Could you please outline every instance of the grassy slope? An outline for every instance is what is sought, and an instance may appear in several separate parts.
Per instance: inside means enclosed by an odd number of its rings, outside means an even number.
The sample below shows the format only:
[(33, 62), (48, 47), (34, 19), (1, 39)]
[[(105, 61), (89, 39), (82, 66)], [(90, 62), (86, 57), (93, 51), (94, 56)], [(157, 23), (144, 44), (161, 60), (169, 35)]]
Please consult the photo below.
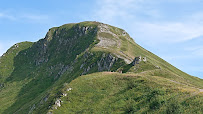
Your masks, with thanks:
[[(132, 58), (137, 57), (141, 55), (143, 57), (147, 57), (148, 63), (148, 65), (151, 65), (151, 68), (148, 67), (148, 69), (152, 70), (153, 69), (158, 69), (154, 67), (156, 66), (158, 66), (162, 69), (163, 73), (165, 71), (173, 73), (173, 76), (171, 77), (167, 77), (170, 78), (172, 80), (183, 83), (188, 84), (189, 84), (195, 87), (202, 88), (203, 90), (203, 83), (202, 85), (203, 79), (191, 76), (183, 72), (170, 64), (164, 60), (152, 53), (143, 48), (133, 41), (133, 40), (127, 33), (126, 37), (121, 35), (124, 30), (108, 25), (111, 31), (112, 32), (119, 36), (119, 41), (121, 42), (121, 46), (114, 47), (108, 48), (110, 49), (98, 47), (93, 48), (92, 51), (103, 51), (120, 54), (121, 52), (126, 54), (127, 56)], [(160, 73), (158, 76), (165, 76)], [(107, 35), (103, 35), (103, 37), (107, 37)], [(110, 36), (114, 39), (116, 39), (117, 38)], [(110, 37), (109, 35), (108, 37)], [(147, 70), (146, 68), (145, 70)]]
[[(147, 74), (123, 74), (108, 72), (103, 72), (99, 73), (94, 73), (89, 75), (85, 75), (78, 78), (74, 80), (69, 84), (64, 85), (63, 93), (67, 93), (67, 96), (61, 96), (61, 100), (63, 101), (62, 106), (54, 110), (49, 110), (55, 113), (201, 113), (203, 105), (203, 93), (200, 93), (197, 89), (189, 87), (185, 85), (178, 84), (167, 79), (162, 77), (154, 76), (153, 77)], [(71, 88), (74, 89), (70, 91), (66, 91), (67, 88)]]
[(14, 65), (14, 59), (18, 54), (19, 52), (24, 50), (32, 46), (33, 43), (31, 42), (23, 42), (16, 44), (9, 49), (0, 59), (0, 83), (5, 81), (6, 78), (11, 75), (12, 71), (13, 72), (14, 67), (13, 63)]
[[(2, 99), (2, 104), (9, 104), (2, 108), (1, 107), (1, 112), (6, 113), (26, 113), (30, 111), (34, 105), (38, 109), (35, 113), (46, 113), (47, 107), (53, 103), (53, 99), (58, 96), (58, 91), (65, 82), (69, 82), (74, 79), (81, 75), (85, 70), (80, 68), (81, 64), (86, 63), (85, 67), (87, 68), (88, 66), (93, 65), (93, 66), (89, 72), (97, 72), (97, 61), (101, 59), (103, 52), (88, 53), (86, 58), (85, 55), (86, 51), (92, 47), (95, 43), (96, 39), (95, 35), (96, 29), (96, 23), (89, 23), (84, 22), (79, 24), (72, 24), (64, 25), (60, 27), (51, 28), (45, 39), (42, 39), (35, 43), (33, 45), (31, 48), (21, 51), (17, 56), (13, 58), (14, 63), (13, 64), (14, 68), (10, 75), (6, 78), (6, 87), (2, 89), (1, 94)], [(82, 31), (84, 26), (89, 26), (92, 31), (88, 30), (86, 34)], [(68, 69), (64, 74), (60, 74), (65, 65)], [(43, 100), (49, 94), (49, 100), (45, 103), (42, 104)], [(118, 65), (112, 68), (116, 69), (121, 65)], [(11, 93), (12, 99), (8, 95), (9, 91)], [(47, 58), (49, 62), (44, 62)], [(122, 64), (122, 62), (118, 62), (118, 64)], [(12, 102), (5, 102), (9, 100)], [(38, 62), (40, 59), (41, 63)], [(118, 61), (123, 61), (119, 59)]]
[[(92, 24), (83, 22), (85, 23), (64, 25), (60, 27), (51, 28), (45, 39), (42, 39), (37, 42), (30, 48), (25, 51), (22, 51), (18, 56), (14, 58), (15, 64), (14, 62), (15, 68), (11, 75), (6, 79), (9, 84), (15, 83), (19, 83), (24, 82), (23, 86), (15, 95), (15, 99), (13, 104), (4, 111), (4, 113), (24, 113), (28, 112), (34, 105), (39, 103), (48, 93), (48, 91), (51, 91), (54, 86), (53, 86), (56, 82), (60, 82), (58, 79), (62, 75), (62, 71), (67, 65), (68, 69), (67, 73), (69, 73), (76, 57), (83, 52), (93, 44), (94, 44), (96, 28), (96, 23)], [(82, 33), (82, 27), (90, 25), (92, 26), (91, 30), (86, 33), (88, 34)], [(80, 75), (73, 74), (73, 77), (70, 77), (69, 81), (70, 81)], [(56, 89), (60, 87), (63, 83), (63, 81), (57, 85)], [(5, 100), (8, 98), (4, 96)], [(49, 60), (46, 62), (47, 58)], [(20, 87), (18, 86), (13, 88)], [(67, 79), (66, 77), (66, 81), (68, 81)]]
[[(47, 35), (46, 39), (42, 39), (34, 44), (31, 48), (27, 48), (32, 45), (32, 43), (26, 44), (26, 46), (17, 52), (21, 51), (17, 57), (12, 54), (16, 51), (10, 51), (13, 52), (9, 55), (6, 55), (1, 61), (6, 63), (9, 68), (3, 66), (6, 64), (0, 64), (1, 70), (0, 68), (1, 77), (2, 82), (6, 79), (5, 86), (1, 91), (0, 96), (0, 113), (4, 112), (5, 113), (27, 113), (33, 107), (35, 107), (34, 113), (45, 113), (48, 107), (53, 104), (56, 98), (61, 95), (60, 91), (63, 87), (63, 84), (71, 82), (74, 79), (81, 75), (84, 70), (80, 68), (82, 63), (86, 63), (86, 67), (93, 65), (92, 69), (87, 73), (93, 73), (98, 71), (96, 65), (97, 61), (101, 59), (103, 53), (119, 53), (121, 51), (131, 58), (141, 55), (147, 57), (148, 61), (147, 63), (141, 63), (138, 71), (134, 71), (130, 65), (126, 72), (130, 71), (136, 73), (140, 72), (144, 74), (149, 75), (148, 78), (151, 76), (157, 77), (151, 80), (156, 79), (168, 78), (168, 80), (186, 85), (202, 88), (202, 80), (188, 75), (182, 72), (169, 64), (160, 58), (144, 49), (138, 45), (131, 39), (127, 40), (120, 35), (121, 47), (112, 47), (112, 49), (104, 49), (96, 47), (90, 49), (98, 42), (95, 35), (94, 31), (88, 31), (88, 35), (79, 35), (82, 31), (81, 27), (88, 26), (92, 26), (96, 31), (98, 23), (94, 22), (85, 22), (77, 24), (69, 24), (58, 27), (52, 28)], [(120, 67), (125, 67), (124, 61), (119, 59), (118, 61), (110, 71), (116, 71)], [(74, 70), (68, 70), (63, 74), (58, 76), (59, 71), (60, 72), (63, 65), (66, 66), (66, 65), (71, 66)], [(111, 26), (111, 31), (117, 34), (121, 34), (122, 30)], [(43, 62), (38, 65), (35, 64), (39, 61), (46, 61), (48, 58), (48, 62)], [(84, 56), (86, 52), (91, 52), (86, 59)], [(45, 102), (42, 100), (48, 96), (49, 100)], [(154, 68), (156, 65), (161, 67), (161, 69)], [(109, 34), (103, 34), (104, 36), (109, 37)], [(150, 72), (142, 72), (144, 70), (148, 70)], [(198, 99), (194, 102), (198, 104)], [(8, 96), (9, 92), (11, 94)]]
[(22, 42), (13, 46), (1, 57), (0, 62), (0, 83), (1, 83), (5, 86), (1, 88), (0, 89), (0, 113), (3, 113), (4, 110), (9, 107), (15, 102), (16, 98), (17, 95), (21, 88), (24, 83), (20, 82), (8, 83), (5, 81), (8, 76), (10, 76), (14, 69), (15, 68), (14, 63), (14, 59), (18, 54), (19, 52), (24, 50), (32, 46), (33, 43), (31, 42)]

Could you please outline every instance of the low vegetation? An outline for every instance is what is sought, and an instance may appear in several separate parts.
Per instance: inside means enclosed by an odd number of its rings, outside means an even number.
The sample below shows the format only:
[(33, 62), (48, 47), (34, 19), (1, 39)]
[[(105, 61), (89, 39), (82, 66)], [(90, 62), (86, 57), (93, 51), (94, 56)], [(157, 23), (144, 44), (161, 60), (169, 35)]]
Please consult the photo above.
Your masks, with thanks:
[[(54, 113), (165, 113), (169, 114), (180, 113), (202, 113), (203, 102), (202, 98), (203, 94), (199, 92), (199, 90), (189, 87), (185, 87), (169, 80), (165, 78), (159, 77), (153, 77), (149, 75), (137, 74), (122, 74), (110, 72), (104, 72), (100, 73), (94, 73), (89, 75), (85, 75), (73, 80), (70, 84), (66, 84), (60, 93), (66, 93), (68, 96), (60, 96), (61, 102), (62, 100), (61, 106), (56, 109), (52, 110)], [(69, 88), (73, 89), (70, 91), (65, 91)], [(158, 83), (163, 82), (165, 83)], [(159, 81), (153, 81), (158, 80)]]

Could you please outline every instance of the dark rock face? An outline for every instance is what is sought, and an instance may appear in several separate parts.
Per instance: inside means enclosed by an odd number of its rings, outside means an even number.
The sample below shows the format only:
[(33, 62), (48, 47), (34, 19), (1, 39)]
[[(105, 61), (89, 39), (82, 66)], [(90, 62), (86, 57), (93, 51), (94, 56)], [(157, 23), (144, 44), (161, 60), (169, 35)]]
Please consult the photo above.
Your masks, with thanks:
[(0, 83), (0, 88), (3, 88), (4, 86), (5, 85)]
[(97, 61), (98, 69), (98, 71), (106, 71), (104, 70), (110, 71), (110, 69), (116, 61), (118, 59), (110, 54), (106, 55), (105, 53), (101, 56), (103, 57), (99, 60), (101, 61)]
[[(40, 40), (35, 46), (37, 50), (36, 53), (37, 53), (35, 56), (35, 64), (38, 65), (48, 62), (51, 58), (56, 58), (59, 56), (63, 55), (64, 56), (59, 58), (69, 58), (69, 56), (75, 56), (77, 55), (73, 53), (75, 52), (79, 51), (77, 50), (82, 50), (76, 54), (80, 54), (80, 52), (86, 48), (88, 48), (87, 41), (84, 40), (90, 40), (89, 38), (95, 36), (97, 32), (97, 28), (92, 27), (76, 25), (69, 29), (63, 28), (54, 28), (50, 30), (49, 31), (44, 39)], [(86, 46), (82, 49), (81, 49), (81, 45), (82, 45)], [(93, 42), (92, 40), (91, 42)]]
[(139, 62), (143, 60), (141, 60), (142, 58), (140, 55), (139, 57), (135, 57), (135, 58), (132, 63), (133, 66), (136, 66), (134, 65), (141, 63)]
[[(86, 53), (83, 55), (84, 61), (79, 68), (84, 70), (82, 74), (81, 75), (87, 74), (88, 73), (93, 69), (97, 70), (94, 72), (108, 71), (112, 70), (111, 69), (118, 59), (117, 57), (116, 57), (111, 54), (107, 53), (100, 53), (99, 56), (94, 53), (87, 52), (88, 53)], [(92, 61), (92, 58), (96, 60), (95, 61), (91, 63), (87, 62), (90, 61)]]

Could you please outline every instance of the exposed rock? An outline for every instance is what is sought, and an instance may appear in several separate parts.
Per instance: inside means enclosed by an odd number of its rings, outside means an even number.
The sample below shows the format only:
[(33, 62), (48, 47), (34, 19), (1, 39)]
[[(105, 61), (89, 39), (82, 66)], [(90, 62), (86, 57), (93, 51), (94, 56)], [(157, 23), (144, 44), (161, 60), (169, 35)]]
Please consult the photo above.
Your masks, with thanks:
[(72, 89), (73, 88), (68, 88), (67, 91), (71, 91)]
[(142, 57), (140, 55), (139, 57), (135, 57), (135, 58), (132, 63), (133, 66), (135, 66), (135, 65), (140, 63), (142, 61)]
[(49, 97), (49, 95), (48, 95), (43, 98), (41, 100), (38, 105), (37, 103), (36, 106), (37, 107), (40, 105), (44, 104), (46, 101), (47, 103), (47, 101)]
[(3, 88), (4, 86), (5, 85), (0, 83), (0, 88)]
[(127, 64), (128, 64), (132, 63), (133, 59), (132, 59), (126, 55), (121, 52), (120, 54), (113, 53), (115, 56), (119, 58), (124, 60), (126, 63)]
[(116, 71), (119, 73), (123, 73), (123, 68), (122, 70), (121, 68)]
[(95, 46), (106, 48), (111, 47), (113, 47), (117, 45), (117, 44), (115, 40), (107, 38), (101, 37), (99, 37), (100, 42)]
[[(98, 44), (95, 45), (98, 47), (106, 48), (108, 49), (112, 49), (112, 47), (121, 48), (121, 39), (118, 37), (122, 36), (126, 37), (125, 38), (129, 40), (131, 38), (127, 38), (130, 37), (126, 34), (128, 33), (119, 29), (115, 29), (116, 32), (121, 33), (119, 34), (112, 32), (109, 26), (109, 25), (104, 24), (100, 24), (98, 27), (99, 29), (98, 33), (97, 38), (100, 40)], [(134, 60), (127, 55), (126, 54), (121, 52), (122, 53), (113, 53), (119, 58), (124, 59), (124, 61), (128, 64), (129, 64)], [(112, 36), (112, 38), (106, 38), (105, 36), (101, 36), (102, 32), (104, 34), (108, 34)]]
[(62, 93), (63, 97), (68, 95), (66, 94), (68, 93), (63, 93), (63, 95)]
[[(111, 32), (109, 26), (105, 24), (101, 24), (97, 27), (99, 28), (98, 35), (97, 36), (100, 41), (96, 46), (106, 48), (108, 48), (116, 46), (120, 47), (121, 43), (121, 41), (119, 39), (118, 35), (114, 34), (116, 33)], [(102, 33), (106, 33), (110, 34), (115, 38), (106, 38), (99, 35)]]
[(84, 64), (85, 63), (81, 64), (80, 69), (82, 69), (84, 65)]
[(57, 99), (55, 102), (55, 106), (56, 104), (55, 109), (57, 109), (57, 107), (61, 107), (61, 99)]
[(143, 57), (143, 61), (146, 62), (147, 60), (147, 58), (145, 57)]
[(110, 71), (110, 69), (115, 62), (116, 60), (116, 58), (110, 54), (106, 55), (105, 52), (102, 56), (101, 60), (97, 62), (98, 67), (98, 71), (106, 71), (104, 70)]
[(15, 44), (14, 47), (17, 48), (20, 46), (17, 44)]
[(54, 69), (56, 69), (54, 70), (59, 72), (55, 75), (55, 79), (59, 78), (59, 77), (65, 73), (67, 71), (71, 72), (73, 69), (73, 67), (68, 65), (67, 65), (60, 64), (56, 65)]
[(33, 104), (28, 113), (29, 114), (31, 114), (36, 107), (36, 106), (37, 105)]
[[(84, 70), (82, 74), (81, 75), (87, 74), (90, 70), (90, 69), (96, 65), (94, 62), (93, 65), (92, 63), (89, 67), (88, 65), (86, 69), (85, 67)], [(85, 63), (84, 62), (84, 64), (85, 64)]]
[(44, 100), (42, 101), (46, 102), (48, 99), (49, 95), (48, 95), (42, 99)]
[(54, 113), (50, 111), (46, 114), (52, 114)]
[(155, 66), (156, 68), (161, 69), (159, 66)]
[(127, 34), (126, 30), (125, 32), (124, 30), (122, 33), (122, 36), (126, 36)]

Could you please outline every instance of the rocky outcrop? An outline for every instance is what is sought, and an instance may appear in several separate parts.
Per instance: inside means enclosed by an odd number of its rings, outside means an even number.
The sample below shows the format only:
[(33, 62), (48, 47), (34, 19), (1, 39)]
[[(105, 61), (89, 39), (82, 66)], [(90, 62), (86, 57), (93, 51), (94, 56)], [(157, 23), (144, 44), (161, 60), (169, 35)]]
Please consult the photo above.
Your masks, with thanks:
[(146, 62), (147, 60), (147, 58), (145, 57), (142, 58), (142, 56), (138, 56), (140, 57), (135, 57), (132, 63), (133, 66), (135, 66), (135, 65), (140, 63), (142, 61)]
[(3, 88), (4, 86), (5, 85), (0, 83), (0, 88)]
[(143, 57), (143, 61), (146, 62), (147, 60), (147, 58), (145, 57)]
[[(130, 41), (131, 40), (129, 36), (126, 31), (125, 31), (117, 28), (116, 27), (114, 33), (112, 30), (113, 28), (108, 25), (101, 23), (98, 27), (99, 29), (97, 35), (98, 40), (99, 38), (99, 42), (100, 43), (96, 44), (96, 47), (106, 48), (108, 49), (112, 49), (112, 47), (119, 49), (121, 48), (121, 46), (122, 40), (120, 38), (121, 36), (126, 38), (126, 39)], [(131, 58), (127, 55), (121, 51), (113, 54), (115, 55), (119, 58), (123, 59), (127, 64), (129, 64), (133, 61), (132, 58)]]
[(98, 71), (106, 71), (104, 70), (110, 71), (111, 68), (116, 61), (118, 59), (110, 54), (107, 54), (106, 56), (105, 52), (102, 56), (102, 58), (98, 61), (97, 62), (98, 67)]
[(61, 107), (61, 101), (62, 103), (61, 99), (57, 99), (55, 102), (55, 109), (58, 109), (56, 108)]
[[(97, 37), (100, 41), (96, 46), (105, 48), (116, 47), (114, 46), (120, 47), (121, 43), (118, 36), (114, 33), (110, 31), (110, 29), (108, 25), (104, 24), (101, 24), (98, 26), (99, 30), (97, 34), (98, 34)], [(115, 38), (107, 38), (104, 36), (100, 34), (104, 33), (102, 34), (108, 34), (112, 36), (113, 37)]]
[(135, 65), (140, 63), (142, 61), (142, 57), (140, 55), (139, 57), (135, 57), (135, 58), (132, 63), (133, 66), (135, 66)]
[[(93, 40), (94, 36), (97, 32), (97, 28), (96, 27), (80, 25), (75, 24), (75, 25), (68, 29), (65, 27), (68, 25), (64, 25), (60, 27), (56, 27), (49, 30), (44, 39), (42, 39), (36, 43), (35, 42), (34, 46), (36, 50), (36, 54), (34, 55), (36, 67), (44, 63), (47, 63), (50, 59), (54, 57), (56, 58), (60, 56), (61, 56), (62, 53), (66, 53), (66, 56), (70, 55), (76, 51), (77, 51), (76, 48), (78, 48), (81, 43), (80, 41), (83, 39), (89, 40)], [(89, 38), (93, 38), (91, 39), (87, 39)], [(86, 38), (87, 36), (88, 38)], [(82, 43), (84, 43), (83, 41)], [(89, 43), (91, 43), (90, 41)], [(54, 45), (54, 49), (53, 47)], [(86, 47), (87, 49), (87, 46)], [(65, 59), (65, 56), (64, 57)]]
[[(111, 69), (118, 59), (116, 56), (109, 53), (104, 53), (102, 54), (98, 57), (92, 53), (86, 52), (83, 56), (84, 60), (85, 59), (83, 63), (81, 64), (80, 69), (83, 69), (84, 70), (82, 74), (81, 75), (87, 74), (88, 73), (93, 69), (97, 68), (97, 71), (101, 72), (102, 71), (110, 71)], [(96, 61), (92, 63), (87, 62), (92, 60), (90, 59), (95, 59)]]

